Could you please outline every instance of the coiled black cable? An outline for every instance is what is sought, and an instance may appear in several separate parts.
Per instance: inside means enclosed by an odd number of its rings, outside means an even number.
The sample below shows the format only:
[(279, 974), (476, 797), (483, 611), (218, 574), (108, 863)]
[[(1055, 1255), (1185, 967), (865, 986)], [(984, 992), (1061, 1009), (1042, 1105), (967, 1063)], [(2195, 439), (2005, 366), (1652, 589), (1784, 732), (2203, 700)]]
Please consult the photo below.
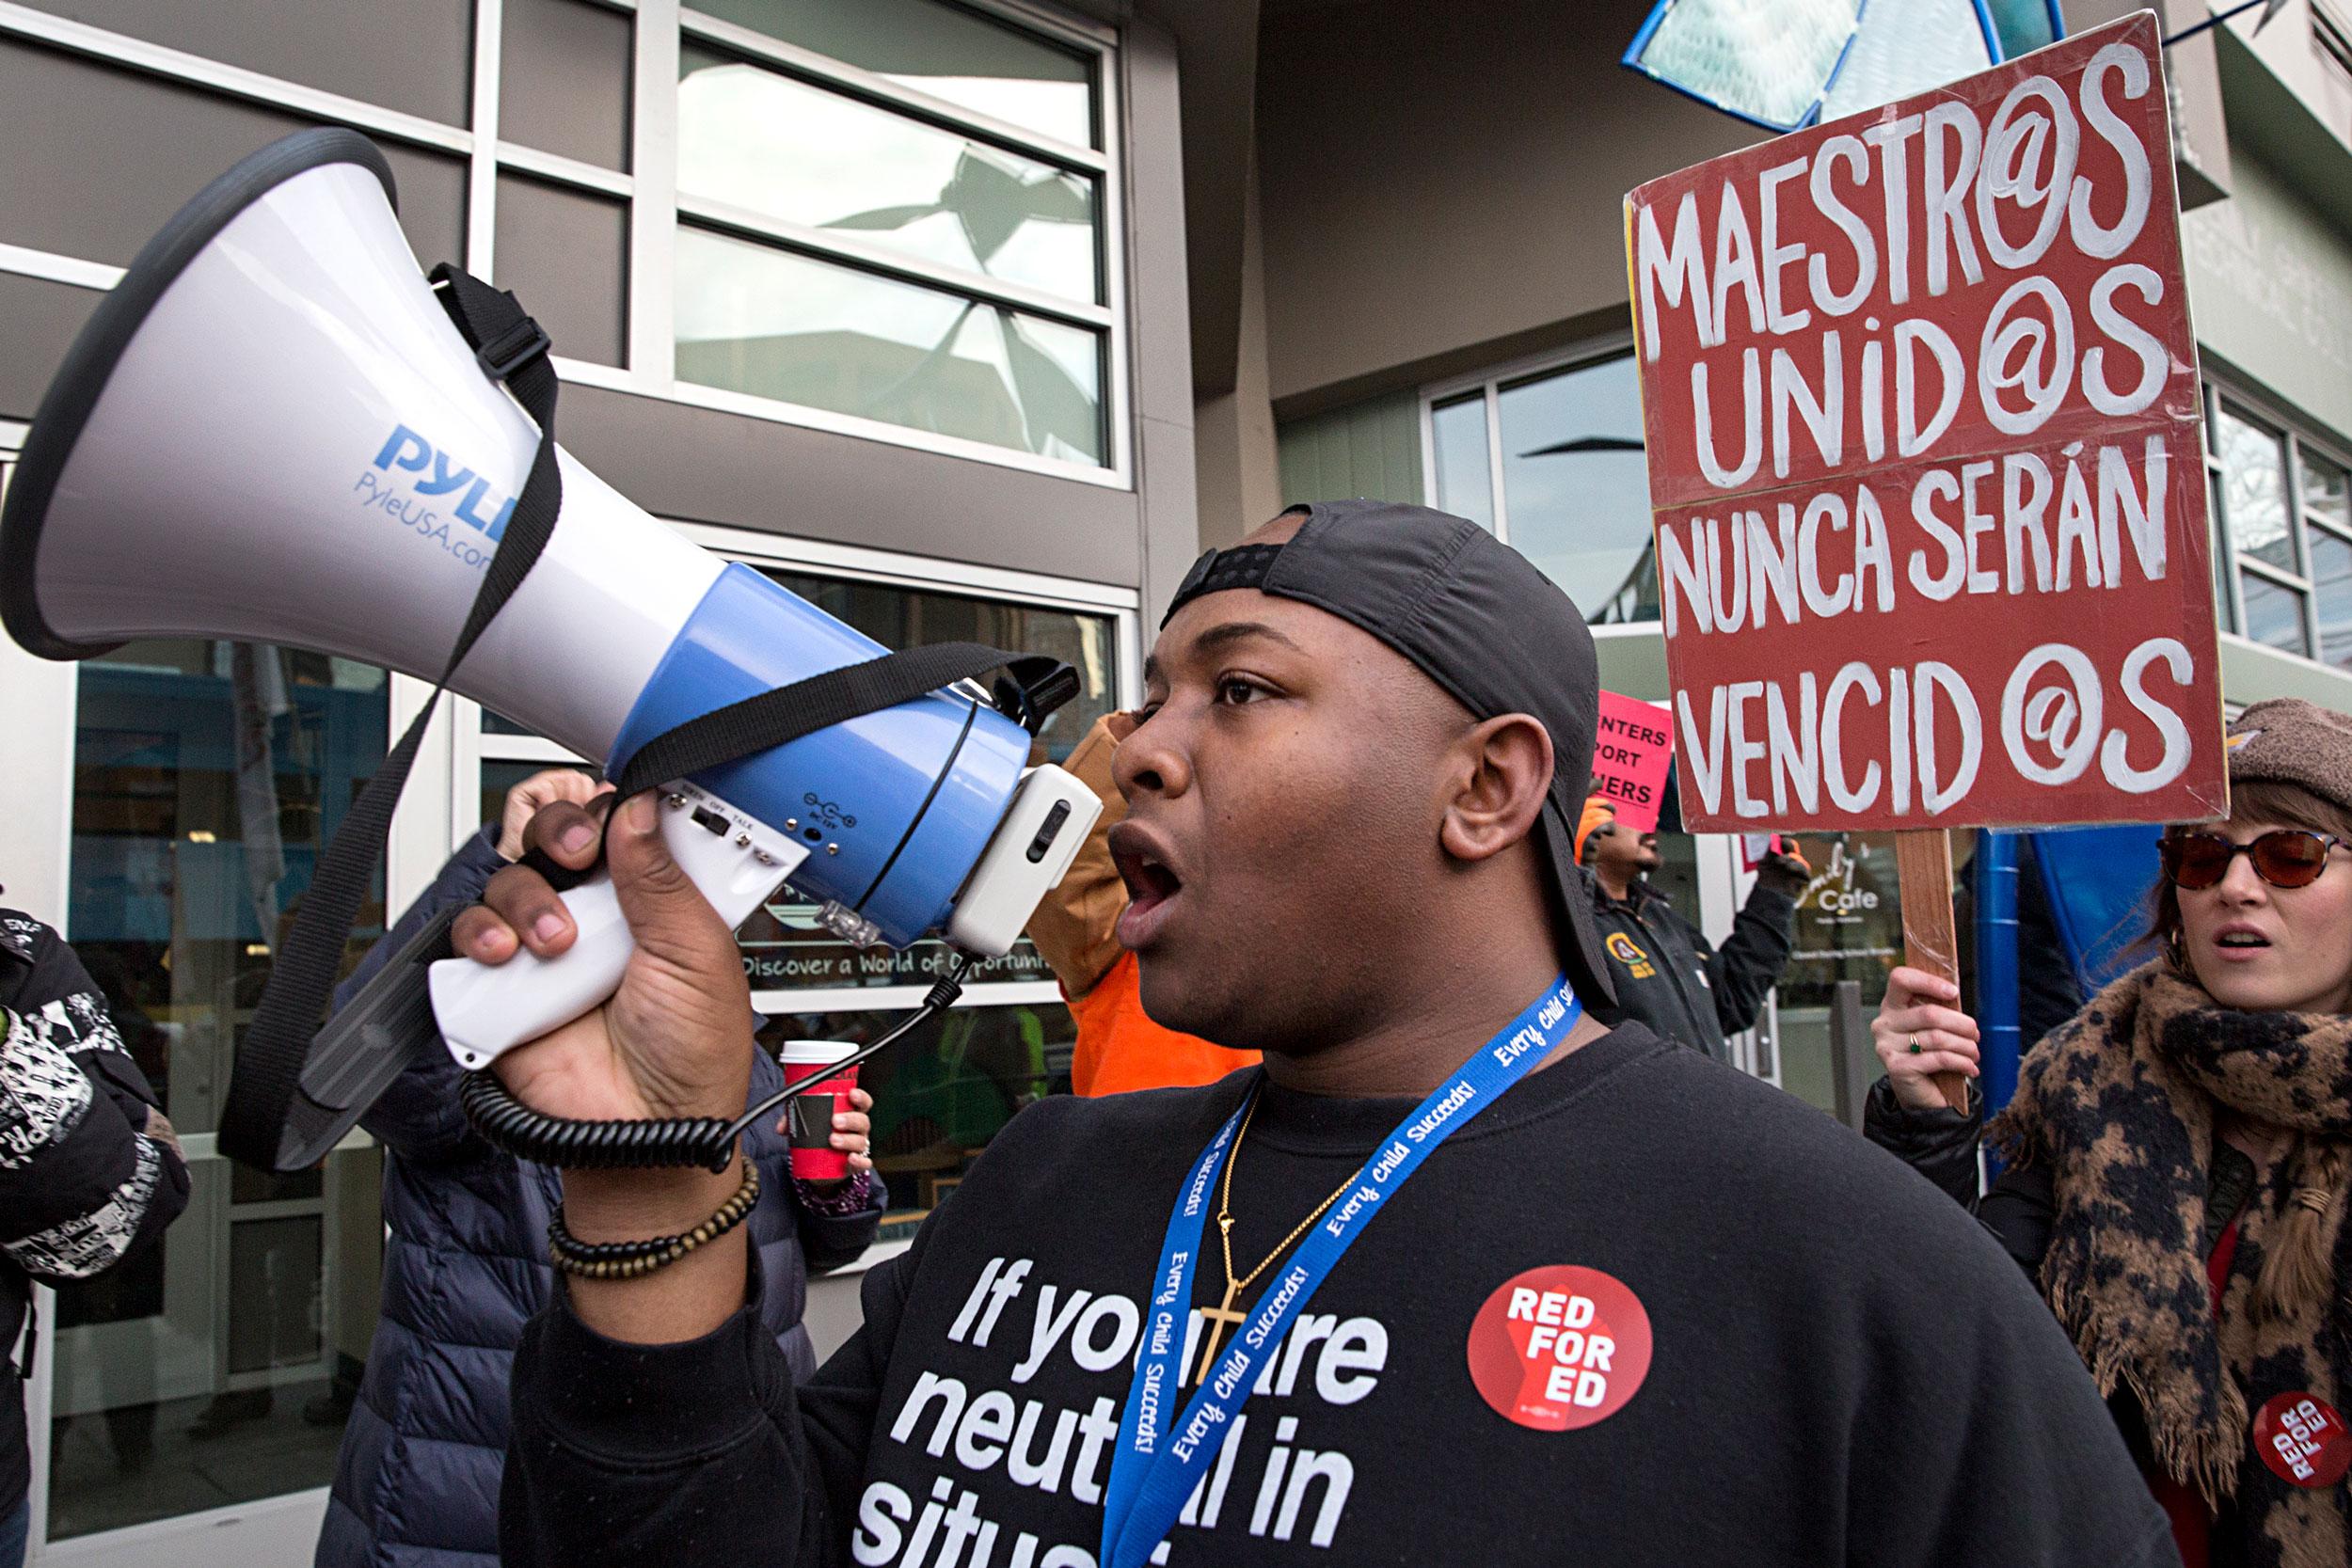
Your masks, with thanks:
[[(469, 1123), (487, 1143), (517, 1158), (560, 1168), (583, 1169), (704, 1167), (717, 1173), (725, 1169), (740, 1134), (801, 1090), (790, 1085), (755, 1105), (731, 1123), (715, 1117), (594, 1120), (555, 1117), (521, 1104), (491, 1071), (470, 1071), (461, 1077), (460, 1104)], [(946, 976), (932, 985), (920, 1005), (880, 1039), (833, 1065), (825, 1075), (828, 1079), (865, 1062), (950, 1007), (960, 996), (972, 960), (966, 958)]]

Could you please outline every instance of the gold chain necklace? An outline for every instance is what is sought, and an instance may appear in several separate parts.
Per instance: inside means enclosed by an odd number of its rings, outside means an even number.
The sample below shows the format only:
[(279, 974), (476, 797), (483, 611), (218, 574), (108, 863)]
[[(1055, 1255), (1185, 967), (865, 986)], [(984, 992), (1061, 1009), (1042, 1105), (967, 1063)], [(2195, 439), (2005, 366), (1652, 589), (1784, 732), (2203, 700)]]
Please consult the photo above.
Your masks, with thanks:
[(1224, 1271), (1227, 1282), (1222, 1301), (1216, 1309), (1203, 1308), (1204, 1340), (1195, 1377), (1195, 1386), (1205, 1381), (1224, 1332), (1244, 1323), (1246, 1314), (1234, 1309), (1235, 1297), (1268, 1269), (1356, 1183), (1353, 1171), (1254, 1268), (1236, 1278), (1232, 1249), (1231, 1189), (1233, 1170), (1260, 1098), (1254, 1093), (1232, 1148), (1227, 1159), (1220, 1184), (1219, 1208), (1216, 1217), (1219, 1228)]

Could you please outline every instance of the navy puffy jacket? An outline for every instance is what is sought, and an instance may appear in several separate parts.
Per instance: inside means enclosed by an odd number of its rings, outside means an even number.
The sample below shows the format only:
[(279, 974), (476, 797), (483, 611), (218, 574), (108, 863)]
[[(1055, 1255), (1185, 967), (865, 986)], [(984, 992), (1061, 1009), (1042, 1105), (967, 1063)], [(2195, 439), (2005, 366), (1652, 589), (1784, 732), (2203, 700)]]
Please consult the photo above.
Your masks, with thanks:
[[(489, 1568), (497, 1562), (496, 1514), (507, 1431), (510, 1360), (525, 1322), (548, 1305), (555, 1284), (545, 1256), (547, 1223), (561, 1195), (555, 1172), (494, 1151), (471, 1133), (456, 1102), (457, 1067), (437, 1049), (406, 1070), (361, 1122), (384, 1145), (383, 1206), (387, 1227), (381, 1309), (360, 1392), (342, 1442), (316, 1562), (322, 1568)], [(854, 1259), (873, 1239), (882, 1207), (845, 1219), (818, 1215), (799, 1203), (788, 1171), (788, 1147), (768, 1119), (745, 1136), (761, 1176), (761, 1196), (748, 1223), (761, 1275), (760, 1307), (798, 1380), (814, 1370), (813, 1350), (802, 1322), (809, 1267), (820, 1272)], [(429, 918), (453, 903), (471, 902), (502, 861), (488, 827), (462, 847), (338, 995), (343, 1001)], [(757, 1101), (782, 1087), (781, 1069), (763, 1052), (755, 1056), (751, 1094)]]

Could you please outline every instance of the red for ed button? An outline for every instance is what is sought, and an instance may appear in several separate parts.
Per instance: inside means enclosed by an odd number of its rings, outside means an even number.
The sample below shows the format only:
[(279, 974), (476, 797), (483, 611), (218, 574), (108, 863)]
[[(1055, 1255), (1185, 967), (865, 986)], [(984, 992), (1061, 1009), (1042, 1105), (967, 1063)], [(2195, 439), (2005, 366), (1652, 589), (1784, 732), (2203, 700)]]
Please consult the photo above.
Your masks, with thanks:
[(1600, 1270), (1557, 1264), (1531, 1270), (1508, 1279), (1486, 1299), (1473, 1319), (1467, 1348), (1470, 1371), (1482, 1398), (1503, 1418), (1534, 1430), (1555, 1432), (1581, 1429), (1609, 1418), (1633, 1398), (1649, 1370), (1654, 1342), (1646, 1311), (1629, 1288)]
[(2311, 1394), (2297, 1391), (2277, 1395), (2264, 1404), (2253, 1425), (2253, 1443), (2264, 1463), (2283, 1480), (2299, 1486), (2318, 1488), (2335, 1485), (2352, 1469), (2352, 1431), (2333, 1405)]

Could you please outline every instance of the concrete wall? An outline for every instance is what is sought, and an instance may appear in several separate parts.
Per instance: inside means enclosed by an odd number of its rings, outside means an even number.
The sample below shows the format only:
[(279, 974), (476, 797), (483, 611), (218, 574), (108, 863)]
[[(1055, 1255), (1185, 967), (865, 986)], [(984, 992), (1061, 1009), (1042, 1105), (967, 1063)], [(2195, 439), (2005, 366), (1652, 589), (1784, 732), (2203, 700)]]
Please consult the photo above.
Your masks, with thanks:
[(1263, 202), (1271, 395), (1284, 419), (1567, 341), (1621, 322), (1626, 294), (1621, 198), (1631, 184), (1742, 145), (1756, 134), (1623, 69), (1616, 61), (1647, 8), (1647, 0), (1489, 0), (1438, 7), (1416, 0), (1371, 0), (1342, 8), (1306, 6), (1268, 19), (1262, 33), (1259, 151)]
[(2291, 183), (2295, 178), (2241, 150), (2233, 162), (2233, 198), (2184, 215), (2184, 239), (2193, 315), (2201, 345), (2328, 428), (2342, 440), (2352, 441), (2352, 238), (2329, 223)]
[[(1254, 175), (1248, 179), (1235, 341), (1232, 346), (1233, 386), (1220, 391), (1197, 384), (1201, 396), (1195, 405), (1195, 445), (1201, 548), (1223, 547), (1279, 510), (1285, 495), (1278, 475), (1277, 436), (1269, 392), (1266, 355), (1266, 312), (1259, 195)], [(1204, 264), (1198, 245), (1191, 247), (1196, 277)], [(1201, 331), (1195, 323), (1196, 366)]]
[[(2312, 117), (2346, 151), (2352, 151), (2352, 78), (2325, 56), (2315, 38), (2312, 0), (2287, 0), (2258, 34), (2255, 27), (2264, 21), (2264, 10), (2257, 9), (2224, 24), (2303, 104)], [(2347, 8), (2337, 0), (2333, 11), (2338, 19), (2347, 18)]]
[[(2225, 198), (2231, 189), (2230, 139), (2217, 62), (2215, 35), (2209, 31), (2167, 48), (2165, 58), (2180, 202), (2185, 212)], [(2143, 9), (2155, 9), (2166, 36), (2172, 36), (2207, 19), (2211, 13), (2203, 0), (2063, 0), (2062, 8), (2070, 37)]]
[[(1649, 8), (1649, 0), (1296, 0), (1266, 8), (1259, 64), (1259, 153), (1263, 204), (1270, 394), (1284, 420), (1397, 388), (1562, 346), (1624, 324), (1623, 195), (1636, 183), (1756, 140), (1759, 134), (1625, 69), (1618, 60)], [(2192, 204), (2224, 194), (2229, 169), (2210, 44), (2193, 40), (2173, 61), (2186, 196)], [(2139, 8), (2145, 0), (2070, 0), (2069, 24), (2078, 29)], [(2171, 11), (2203, 13), (2196, 0), (2163, 0)]]
[(1280, 479), (1283, 503), (1359, 497), (1418, 503), (1424, 501), (1418, 395), (1409, 388), (1291, 421), (1280, 429)]

